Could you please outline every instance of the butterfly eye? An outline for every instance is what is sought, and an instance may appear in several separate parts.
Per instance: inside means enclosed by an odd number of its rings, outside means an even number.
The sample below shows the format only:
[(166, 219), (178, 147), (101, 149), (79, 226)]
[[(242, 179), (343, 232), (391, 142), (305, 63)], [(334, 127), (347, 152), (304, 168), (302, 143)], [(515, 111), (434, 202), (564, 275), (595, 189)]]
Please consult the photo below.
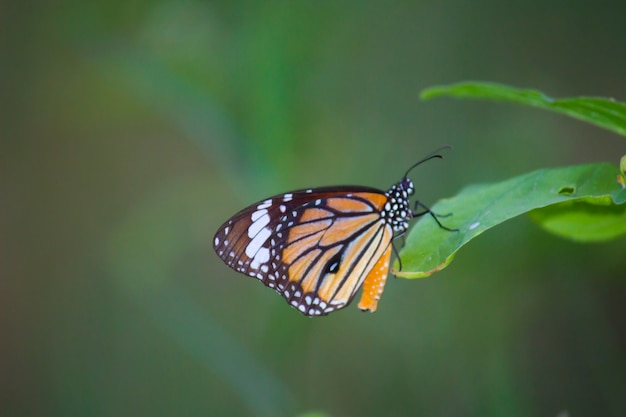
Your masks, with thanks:
[(328, 262), (325, 268), (325, 274), (329, 274), (330, 273), (334, 274), (338, 272), (339, 269), (342, 256), (342, 253), (337, 253), (339, 254), (334, 255)]

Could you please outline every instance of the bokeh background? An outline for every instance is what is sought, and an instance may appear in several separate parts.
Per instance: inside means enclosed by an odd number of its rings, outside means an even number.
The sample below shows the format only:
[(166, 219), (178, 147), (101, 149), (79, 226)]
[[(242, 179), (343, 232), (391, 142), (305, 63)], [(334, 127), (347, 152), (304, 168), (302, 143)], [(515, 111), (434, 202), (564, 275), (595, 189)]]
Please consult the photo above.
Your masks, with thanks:
[(295, 188), (350, 183), (387, 188), (414, 162), (445, 142), (455, 146), (444, 161), (429, 162), (412, 173), (420, 200), (432, 204), (471, 183), (497, 181), (543, 167), (617, 160), (626, 150), (624, 138), (564, 117), (522, 107), (445, 99), (422, 103), (417, 96), (422, 88), (465, 80), (486, 80), (539, 89), (557, 97), (584, 95), (610, 96), (626, 102), (626, 3), (554, 1), (273, 2), (172, 0), (168, 1), (8, 1), (0, 6), (1, 78), (0, 111), (0, 416), (296, 416), (318, 411), (330, 416), (626, 416), (626, 241), (578, 245), (543, 233), (527, 218), (514, 219), (470, 243), (447, 269), (427, 280), (390, 280), (377, 313), (363, 314), (354, 306), (320, 319), (305, 319), (269, 289), (228, 269), (211, 250), (212, 234), (235, 211), (264, 197)]

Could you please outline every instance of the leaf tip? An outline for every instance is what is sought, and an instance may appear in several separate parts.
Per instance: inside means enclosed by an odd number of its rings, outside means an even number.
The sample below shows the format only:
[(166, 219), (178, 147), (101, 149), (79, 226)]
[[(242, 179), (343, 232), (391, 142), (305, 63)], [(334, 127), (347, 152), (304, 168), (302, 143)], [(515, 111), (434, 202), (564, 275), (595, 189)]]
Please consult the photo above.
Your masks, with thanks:
[(418, 278), (424, 278), (429, 277), (433, 274), (442, 270), (447, 267), (454, 257), (454, 252), (440, 264), (431, 269), (427, 271), (399, 271), (392, 267), (390, 272), (395, 276), (401, 278), (413, 279)]

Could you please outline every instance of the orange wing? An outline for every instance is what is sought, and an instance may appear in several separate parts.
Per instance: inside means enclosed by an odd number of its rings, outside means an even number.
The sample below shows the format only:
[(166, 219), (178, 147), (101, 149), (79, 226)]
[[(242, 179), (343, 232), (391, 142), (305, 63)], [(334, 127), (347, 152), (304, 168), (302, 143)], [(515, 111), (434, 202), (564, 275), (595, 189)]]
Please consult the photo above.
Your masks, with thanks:
[(392, 247), (389, 245), (387, 250), (380, 258), (363, 282), (363, 292), (359, 303), (358, 308), (362, 310), (369, 310), (371, 313), (376, 311), (378, 302), (384, 290), (388, 274)]
[(366, 278), (376, 266), (380, 259), (385, 258), (388, 266), (393, 231), (380, 216), (380, 210), (386, 202), (386, 197), (380, 194), (364, 193), (356, 193), (344, 196), (332, 196), (317, 206), (305, 209), (299, 219), (300, 223), (290, 229), (286, 245), (282, 252), (282, 260), (286, 264), (289, 287), (283, 294), (291, 305), (308, 315), (323, 315), (348, 305), (361, 287)]

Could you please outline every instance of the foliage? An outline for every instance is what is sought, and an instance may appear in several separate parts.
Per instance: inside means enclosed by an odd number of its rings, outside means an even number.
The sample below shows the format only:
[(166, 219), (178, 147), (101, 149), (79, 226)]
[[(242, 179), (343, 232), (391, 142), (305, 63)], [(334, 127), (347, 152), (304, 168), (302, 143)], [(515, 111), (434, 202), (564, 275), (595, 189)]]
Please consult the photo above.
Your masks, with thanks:
[[(467, 186), (456, 196), (441, 201), (432, 208), (433, 212), (447, 217), (441, 219), (447, 227), (456, 228), (455, 232), (446, 231), (426, 216), (412, 229), (401, 254), (402, 268), (396, 263), (396, 275), (405, 278), (425, 277), (446, 267), (460, 248), (485, 231), (505, 221), (526, 213), (547, 231), (572, 240), (584, 242), (603, 241), (626, 235), (626, 190), (623, 186), (623, 169), (607, 163), (543, 169), (495, 183)], [(609, 99), (584, 97), (555, 100), (538, 91), (532, 90), (522, 90), (490, 83), (462, 83), (446, 87), (433, 87), (424, 91), (422, 97), (426, 99), (445, 95), (463, 98), (473, 98), (513, 102), (542, 108), (562, 113), (613, 131), (626, 136), (626, 105)]]

